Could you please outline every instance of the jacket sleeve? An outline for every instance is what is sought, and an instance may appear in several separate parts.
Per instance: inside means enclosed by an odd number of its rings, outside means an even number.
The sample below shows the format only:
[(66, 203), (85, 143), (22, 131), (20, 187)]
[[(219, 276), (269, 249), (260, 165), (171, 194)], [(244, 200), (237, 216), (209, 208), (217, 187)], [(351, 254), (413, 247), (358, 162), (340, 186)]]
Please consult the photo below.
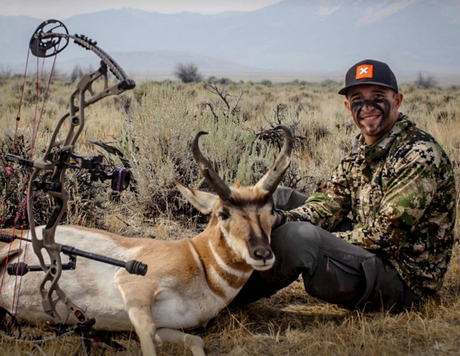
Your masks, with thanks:
[(349, 164), (345, 159), (335, 170), (331, 178), (321, 186), (319, 187), (317, 191), (310, 196), (303, 206), (287, 211), (277, 211), (281, 218), (281, 224), (290, 221), (308, 221), (327, 230), (331, 230), (336, 225), (343, 220), (350, 210), (351, 200), (351, 195), (346, 174), (345, 165)]
[(439, 157), (433, 149), (419, 149), (414, 148), (401, 154), (394, 159), (394, 169), (386, 187), (380, 206), (372, 219), (368, 219), (370, 225), (347, 232), (342, 232), (334, 234), (345, 240), (369, 250), (379, 251), (392, 255), (402, 247), (408, 236), (421, 219), (434, 197), (438, 187)]

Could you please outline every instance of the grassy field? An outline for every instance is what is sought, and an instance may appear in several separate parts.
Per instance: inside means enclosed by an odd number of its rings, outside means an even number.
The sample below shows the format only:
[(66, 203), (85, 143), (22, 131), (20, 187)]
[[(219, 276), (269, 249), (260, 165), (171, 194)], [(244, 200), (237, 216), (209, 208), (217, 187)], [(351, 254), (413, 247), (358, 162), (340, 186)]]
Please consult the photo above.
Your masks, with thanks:
[[(134, 189), (123, 192), (118, 202), (111, 200), (107, 185), (99, 182), (90, 186), (82, 176), (70, 173), (68, 186), (72, 200), (64, 222), (99, 228), (130, 237), (140, 236), (161, 239), (175, 239), (191, 237), (202, 229), (207, 221), (182, 198), (175, 187), (176, 178), (195, 188), (208, 189), (192, 158), (189, 145), (193, 136), (200, 129), (210, 133), (201, 140), (203, 151), (215, 165), (217, 172), (229, 183), (253, 184), (267, 170), (278, 151), (279, 138), (260, 133), (280, 123), (290, 126), (296, 135), (296, 144), (292, 164), (282, 184), (309, 194), (331, 174), (332, 170), (350, 149), (354, 137), (358, 132), (343, 106), (343, 98), (336, 94), (339, 88), (333, 81), (316, 84), (298, 82), (276, 84), (267, 81), (258, 83), (244, 82), (213, 85), (145, 82), (126, 95), (101, 102), (88, 109), (86, 128), (79, 141), (78, 154), (91, 155), (104, 151), (89, 143), (89, 139), (107, 142), (119, 149), (131, 167), (135, 181)], [(204, 338), (207, 355), (460, 355), (460, 300), (459, 296), (460, 250), (457, 242), (453, 259), (439, 298), (417, 310), (396, 315), (352, 312), (314, 299), (305, 293), (300, 280), (271, 298), (260, 301), (241, 309), (224, 310), (203, 329), (194, 331)], [(405, 96), (401, 111), (409, 115), (418, 125), (431, 133), (446, 150), (454, 164), (457, 182), (460, 178), (460, 89), (423, 89), (404, 85), (400, 90)], [(11, 147), (21, 87), (21, 78), (0, 79), (0, 165), (7, 166), (2, 155)], [(68, 98), (74, 85), (59, 80), (54, 83), (45, 109), (35, 150), (35, 157), (39, 157), (58, 118), (65, 112)], [(81, 353), (79, 339), (72, 336), (37, 346), (21, 344), (0, 337), (0, 349), (4, 355), (68, 355)], [(31, 129), (35, 109), (36, 95), (33, 81), (26, 86), (19, 130), (18, 153), (26, 154), (30, 145)], [(7, 202), (2, 212), (5, 217), (5, 227), (11, 227), (18, 198), (19, 178), (8, 178), (3, 169), (0, 173), (1, 198)], [(114, 339), (128, 349), (120, 352), (99, 343), (94, 349), (94, 355), (139, 355), (140, 349), (137, 338), (134, 332), (114, 335)], [(39, 198), (36, 206), (38, 223), (46, 221), (51, 209), (46, 197)], [(157, 349), (160, 355), (192, 355), (182, 347), (163, 345)], [(49, 326), (24, 325), (23, 334), (50, 333)], [(112, 165), (120, 164), (120, 159), (113, 157)], [(14, 192), (6, 190), (7, 185), (15, 188)]]

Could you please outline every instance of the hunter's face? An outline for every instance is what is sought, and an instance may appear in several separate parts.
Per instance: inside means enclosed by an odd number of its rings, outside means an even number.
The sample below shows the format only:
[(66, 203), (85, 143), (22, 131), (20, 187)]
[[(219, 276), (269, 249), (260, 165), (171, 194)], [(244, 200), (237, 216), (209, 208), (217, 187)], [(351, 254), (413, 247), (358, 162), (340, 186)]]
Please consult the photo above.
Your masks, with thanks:
[(346, 99), (344, 103), (347, 109), (365, 138), (366, 143), (370, 145), (374, 143), (392, 128), (396, 122), (399, 115), (399, 109), (404, 95), (397, 93), (391, 89), (382, 86), (374, 85), (358, 85), (349, 89)]

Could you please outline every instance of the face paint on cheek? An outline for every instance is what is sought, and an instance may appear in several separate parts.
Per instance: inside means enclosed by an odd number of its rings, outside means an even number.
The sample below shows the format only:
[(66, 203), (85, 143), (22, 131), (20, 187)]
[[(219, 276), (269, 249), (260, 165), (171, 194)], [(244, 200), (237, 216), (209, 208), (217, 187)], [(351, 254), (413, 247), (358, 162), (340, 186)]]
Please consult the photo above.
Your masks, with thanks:
[[(386, 99), (375, 99), (371, 101), (372, 106), (381, 111), (382, 112), (383, 120), (386, 120), (389, 116), (391, 108), (391, 106), (390, 102)], [(382, 108), (380, 104), (383, 104), (383, 108)]]
[(354, 114), (356, 115), (358, 111), (360, 111), (362, 108), (364, 104), (363, 102), (354, 102), (352, 103), (351, 104), (351, 109), (353, 113)]
[(354, 119), (357, 120), (361, 112), (364, 105), (364, 103), (362, 102), (355, 102), (351, 103), (351, 108), (353, 115)]

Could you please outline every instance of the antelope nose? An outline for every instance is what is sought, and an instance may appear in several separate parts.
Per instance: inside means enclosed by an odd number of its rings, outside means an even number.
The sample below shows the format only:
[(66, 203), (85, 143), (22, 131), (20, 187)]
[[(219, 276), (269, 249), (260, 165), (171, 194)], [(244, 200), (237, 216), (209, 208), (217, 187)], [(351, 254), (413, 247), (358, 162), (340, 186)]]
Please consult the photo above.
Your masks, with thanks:
[(261, 260), (265, 260), (264, 261), (272, 257), (272, 251), (266, 248), (257, 248), (259, 249), (255, 249), (254, 253), (255, 257)]

